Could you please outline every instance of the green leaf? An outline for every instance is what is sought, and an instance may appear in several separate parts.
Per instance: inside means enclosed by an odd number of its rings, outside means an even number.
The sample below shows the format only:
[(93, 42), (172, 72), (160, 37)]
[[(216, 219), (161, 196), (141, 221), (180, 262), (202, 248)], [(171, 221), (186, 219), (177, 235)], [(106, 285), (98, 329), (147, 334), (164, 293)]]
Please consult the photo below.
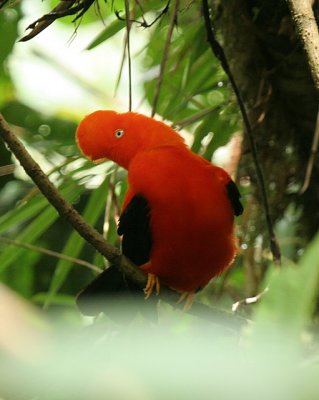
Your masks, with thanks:
[(299, 340), (301, 334), (311, 320), (312, 315), (318, 293), (319, 281), (319, 234), (308, 247), (298, 266), (285, 265), (280, 269), (273, 267), (269, 272), (266, 278), (266, 282), (268, 282), (269, 291), (263, 297), (258, 306), (255, 318), (254, 335), (258, 340), (263, 340), (267, 337), (267, 342), (271, 344), (277, 343), (280, 347), (288, 346)]
[[(30, 223), (15, 237), (16, 240), (27, 243), (31, 243), (38, 239), (58, 217), (58, 213), (52, 206), (47, 204), (47, 207)], [(12, 246), (5, 247), (0, 256), (0, 273), (17, 260), (20, 259), (19, 263), (23, 263), (23, 259), (22, 255), (28, 250), (21, 248), (17, 248)], [(67, 189), (62, 192), (67, 199), (72, 202), (79, 194), (82, 190), (82, 188), (73, 184), (72, 186), (68, 186)], [(15, 218), (15, 222), (22, 222), (21, 216), (29, 218), (33, 215), (35, 215), (35, 211), (40, 204), (36, 203), (36, 207), (32, 207), (32, 214), (26, 205), (22, 213), (18, 213), (19, 218)], [(7, 224), (12, 223), (12, 219), (6, 221), (5, 227), (8, 227)], [(46, 198), (45, 201), (47, 203)]]
[(30, 298), (33, 294), (35, 278), (35, 270), (34, 266), (40, 258), (42, 256), (38, 253), (25, 251), (23, 254), (23, 263), (16, 262), (8, 268), (6, 270), (2, 276), (2, 281), (15, 291), (19, 293), (26, 298)]
[(75, 154), (75, 143), (74, 134), (77, 126), (75, 122), (60, 118), (45, 115), (30, 107), (18, 101), (11, 101), (2, 107), (2, 113), (7, 121), (15, 125), (24, 127), (24, 132), (23, 139), (32, 145), (44, 154), (48, 154), (53, 151), (57, 151), (57, 141), (59, 145), (59, 153), (65, 154), (65, 149), (68, 151), (67, 156), (70, 151), (70, 147), (72, 147), (72, 154)]
[(18, 24), (20, 16), (20, 8), (18, 5), (17, 7), (4, 9), (0, 13), (0, 38), (1, 36), (0, 45), (0, 104), (4, 102), (6, 99), (11, 97), (14, 92), (14, 90), (8, 70), (5, 63), (7, 58), (10, 54), (12, 50), (17, 38)]
[[(107, 191), (109, 181), (109, 177), (107, 177), (97, 190), (94, 190), (83, 214), (85, 220), (92, 225), (95, 224), (102, 212), (105, 206), (105, 198)], [(51, 297), (55, 295), (65, 281), (73, 265), (70, 261), (61, 259), (58, 263), (55, 270), (52, 280), (51, 279), (46, 306), (49, 304)], [(78, 257), (83, 248), (85, 241), (76, 231), (73, 231), (63, 249), (63, 254), (74, 257)]]
[(23, 223), (27, 221), (33, 217), (41, 211), (47, 204), (47, 200), (43, 196), (39, 194), (30, 200), (19, 205), (0, 217), (0, 235), (7, 231), (13, 228), (15, 225)]
[[(54, 296), (50, 297), (50, 303), (55, 305), (64, 306), (70, 306), (74, 307), (75, 301), (73, 296), (65, 294), (55, 294)], [(32, 297), (32, 301), (35, 303), (41, 304), (45, 304), (46, 301), (48, 301), (48, 293), (47, 293), (42, 292), (38, 293)]]
[(213, 132), (214, 134), (205, 149), (203, 156), (206, 160), (211, 160), (214, 153), (219, 147), (226, 145), (233, 133), (235, 132), (236, 128), (229, 120), (227, 115), (221, 115), (219, 107), (213, 112), (211, 113), (208, 126), (209, 132)]
[[(126, 22), (117, 18), (118, 17), (114, 16), (115, 20), (108, 24), (108, 26), (88, 45), (86, 49), (90, 50), (96, 47), (100, 44), (112, 37), (121, 30), (126, 27)], [(145, 15), (149, 11), (155, 13), (163, 8), (162, 2), (151, 0), (147, 0), (143, 5), (143, 10), (141, 7), (137, 7), (135, 11), (134, 19), (138, 20), (143, 14)], [(124, 3), (122, 3), (123, 8), (124, 10)], [(120, 10), (116, 6), (115, 9)], [(125, 16), (123, 14), (123, 19)]]
[(122, 21), (118, 19), (110, 23), (93, 41), (87, 46), (86, 50), (90, 50), (96, 47), (105, 41), (109, 39), (125, 27), (126, 25), (125, 21)]
[[(16, 239), (22, 242), (31, 243), (41, 236), (48, 227), (56, 220), (58, 216), (56, 210), (48, 206), (42, 213), (19, 234), (16, 237)], [(5, 270), (9, 266), (19, 258), (22, 265), (23, 263), (23, 258), (20, 256), (27, 250), (11, 246), (7, 246), (1, 254), (0, 259), (0, 272)]]
[(209, 126), (211, 121), (211, 116), (204, 118), (203, 120), (196, 128), (195, 132), (194, 133), (194, 138), (193, 143), (191, 147), (192, 151), (196, 153), (199, 153), (201, 148), (203, 139), (209, 134), (210, 130)]
[(0, 41), (0, 63), (2, 63), (8, 56), (11, 52), (17, 38), (17, 29), (20, 12), (19, 8), (9, 8), (0, 12), (0, 33), (1, 37), (6, 39)]

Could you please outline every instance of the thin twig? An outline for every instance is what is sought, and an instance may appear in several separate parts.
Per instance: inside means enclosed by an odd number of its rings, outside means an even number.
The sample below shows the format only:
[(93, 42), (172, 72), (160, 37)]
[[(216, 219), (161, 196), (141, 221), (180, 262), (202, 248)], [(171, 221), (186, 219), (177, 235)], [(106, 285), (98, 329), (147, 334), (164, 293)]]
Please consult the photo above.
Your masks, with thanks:
[(168, 58), (172, 35), (174, 30), (174, 27), (176, 23), (177, 14), (179, 7), (179, 0), (176, 0), (174, 8), (170, 19), (168, 31), (165, 43), (162, 57), (160, 66), (160, 70), (156, 86), (155, 93), (153, 101), (152, 110), (151, 116), (154, 117), (157, 107), (159, 99), (162, 84), (166, 65)]
[(28, 26), (27, 29), (31, 29), (31, 32), (23, 37), (18, 41), (24, 42), (29, 40), (33, 38), (45, 29), (50, 25), (56, 20), (63, 17), (71, 15), (76, 15), (72, 22), (76, 22), (82, 17), (95, 1), (96, 0), (61, 0), (54, 9), (52, 9), (49, 13), (44, 15), (40, 18)]
[[(144, 17), (144, 11), (139, 1), (137, 0), (136, 1), (142, 13), (142, 21), (141, 21), (134, 19), (130, 19), (130, 23), (134, 23), (144, 28), (149, 28), (152, 26), (161, 18), (168, 12), (171, 0), (168, 0), (166, 5), (165, 6), (154, 19), (152, 22), (148, 23)], [(122, 13), (119, 11), (115, 11), (116, 16), (119, 20), (124, 21), (125, 19), (121, 17), (120, 13)]]
[(314, 165), (319, 144), (319, 110), (318, 110), (315, 130), (312, 143), (311, 150), (307, 166), (304, 182), (302, 187), (300, 191), (300, 194), (302, 194), (308, 189), (310, 182)]
[(220, 62), (222, 67), (228, 76), (230, 82), (237, 98), (238, 104), (242, 115), (246, 133), (248, 138), (253, 159), (255, 165), (256, 173), (266, 217), (267, 226), (270, 238), (270, 247), (274, 261), (277, 265), (281, 265), (281, 254), (275, 233), (270, 213), (270, 209), (268, 199), (264, 177), (261, 166), (259, 161), (257, 149), (252, 130), (242, 96), (233, 75), (231, 71), (223, 49), (215, 37), (215, 33), (211, 21), (208, 0), (202, 0), (203, 14), (207, 35), (207, 39), (215, 56), (217, 57)]
[(122, 54), (120, 66), (117, 79), (116, 80), (114, 91), (114, 97), (116, 96), (120, 83), (122, 76), (122, 74), (126, 57), (127, 41), (127, 31), (124, 38), (123, 54), (122, 52)]
[(128, 68), (129, 88), (129, 111), (133, 110), (132, 109), (132, 75), (131, 60), (130, 39), (130, 31), (131, 27), (130, 16), (129, 4), (129, 0), (125, 0), (125, 10), (126, 16), (125, 21), (126, 19), (126, 44), (127, 48)]
[(84, 266), (99, 274), (100, 272), (101, 274), (101, 269), (97, 267), (97, 266), (86, 261), (63, 254), (58, 252), (46, 249), (45, 248), (26, 243), (0, 236), (0, 242), (10, 245), (23, 248), (53, 257), (60, 259), (66, 260), (79, 265)]
[(16, 167), (15, 164), (10, 164), (8, 165), (0, 166), (0, 177), (3, 176), (5, 176), (13, 173)]
[(219, 106), (215, 106), (209, 108), (203, 109), (196, 113), (191, 115), (190, 117), (187, 117), (181, 120), (174, 122), (173, 127), (175, 127), (184, 128), (184, 127), (197, 122), (197, 121), (202, 120), (205, 116), (209, 114), (213, 111), (215, 111), (219, 109)]
[(232, 305), (232, 310), (233, 312), (237, 312), (239, 308), (243, 305), (247, 305), (256, 304), (269, 290), (269, 288), (267, 286), (263, 291), (259, 293), (255, 296), (246, 298), (242, 300), (240, 300), (236, 302)]
[(72, 7), (76, 2), (76, 0), (72, 0), (68, 2), (62, 1), (61, 0), (58, 4), (50, 13), (44, 15), (40, 18), (28, 26), (27, 29), (31, 29), (31, 32), (24, 36), (18, 41), (24, 42), (29, 40), (33, 38), (53, 23), (57, 19), (60, 14), (63, 16), (68, 14), (72, 8)]

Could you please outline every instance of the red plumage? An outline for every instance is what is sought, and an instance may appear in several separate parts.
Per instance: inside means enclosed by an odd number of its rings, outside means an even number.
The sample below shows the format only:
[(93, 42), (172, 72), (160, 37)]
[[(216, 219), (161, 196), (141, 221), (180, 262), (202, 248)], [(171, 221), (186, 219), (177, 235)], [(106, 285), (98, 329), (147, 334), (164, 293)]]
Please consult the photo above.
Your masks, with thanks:
[(142, 196), (147, 202), (149, 209), (149, 226), (152, 238), (149, 260), (139, 268), (158, 277), (161, 282), (181, 292), (192, 292), (205, 286), (211, 278), (219, 274), (232, 263), (237, 252), (236, 239), (234, 235), (234, 214), (239, 215), (242, 210), (237, 189), (228, 174), (222, 169), (208, 162), (188, 149), (183, 140), (173, 129), (163, 123), (136, 113), (127, 113), (119, 114), (112, 111), (98, 111), (86, 117), (81, 123), (77, 131), (78, 144), (84, 154), (93, 160), (108, 158), (127, 169), (129, 186), (123, 208), (123, 214), (135, 196)]

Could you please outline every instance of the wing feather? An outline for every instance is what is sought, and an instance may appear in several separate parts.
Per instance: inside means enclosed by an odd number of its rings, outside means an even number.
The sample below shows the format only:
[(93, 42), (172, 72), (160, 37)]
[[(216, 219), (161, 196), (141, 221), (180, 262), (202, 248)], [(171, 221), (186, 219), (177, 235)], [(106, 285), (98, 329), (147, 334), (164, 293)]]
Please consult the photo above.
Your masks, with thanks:
[(241, 215), (243, 212), (243, 207), (241, 201), (240, 202), (241, 195), (236, 184), (235, 185), (234, 181), (230, 180), (226, 185), (227, 194), (230, 201), (233, 209), (234, 211), (234, 215), (237, 216)]
[(137, 265), (141, 265), (149, 261), (152, 244), (152, 236), (150, 228), (150, 208), (146, 199), (141, 195), (135, 195), (127, 205), (119, 219), (118, 234), (123, 236), (122, 241), (122, 253)]

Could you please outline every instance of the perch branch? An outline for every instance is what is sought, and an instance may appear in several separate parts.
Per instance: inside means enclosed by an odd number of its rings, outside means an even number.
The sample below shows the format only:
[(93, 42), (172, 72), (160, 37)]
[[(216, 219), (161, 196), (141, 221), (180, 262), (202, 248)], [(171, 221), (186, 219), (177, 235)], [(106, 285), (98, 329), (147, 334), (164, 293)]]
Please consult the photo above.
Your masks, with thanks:
[[(108, 260), (113, 264), (115, 264), (126, 277), (140, 287), (145, 287), (146, 283), (146, 275), (121, 254), (120, 251), (104, 240), (103, 236), (84, 220), (78, 212), (64, 199), (39, 166), (28, 153), (23, 145), (12, 131), (2, 115), (0, 113), (0, 135), (9, 148), (19, 161), (26, 172), (37, 186), (42, 193), (63, 218), (65, 218), (80, 235)], [(248, 322), (245, 319), (235, 316), (228, 312), (210, 307), (200, 303), (194, 303), (189, 313), (204, 319), (215, 322), (218, 320), (221, 324), (231, 327), (238, 327)], [(180, 296), (178, 293), (162, 285), (161, 288), (160, 298), (168, 303), (175, 304)], [(177, 305), (176, 308), (181, 308), (181, 305)]]
[(229, 66), (226, 56), (222, 47), (216, 39), (214, 29), (211, 22), (208, 0), (202, 0), (203, 14), (207, 35), (207, 39), (213, 53), (220, 62), (222, 67), (227, 75), (237, 99), (238, 104), (242, 115), (246, 133), (248, 138), (254, 163), (262, 200), (265, 212), (266, 221), (270, 239), (270, 247), (273, 257), (274, 262), (279, 266), (281, 263), (281, 254), (275, 233), (270, 213), (270, 209), (268, 199), (263, 172), (259, 161), (257, 149), (252, 130), (242, 96)]

